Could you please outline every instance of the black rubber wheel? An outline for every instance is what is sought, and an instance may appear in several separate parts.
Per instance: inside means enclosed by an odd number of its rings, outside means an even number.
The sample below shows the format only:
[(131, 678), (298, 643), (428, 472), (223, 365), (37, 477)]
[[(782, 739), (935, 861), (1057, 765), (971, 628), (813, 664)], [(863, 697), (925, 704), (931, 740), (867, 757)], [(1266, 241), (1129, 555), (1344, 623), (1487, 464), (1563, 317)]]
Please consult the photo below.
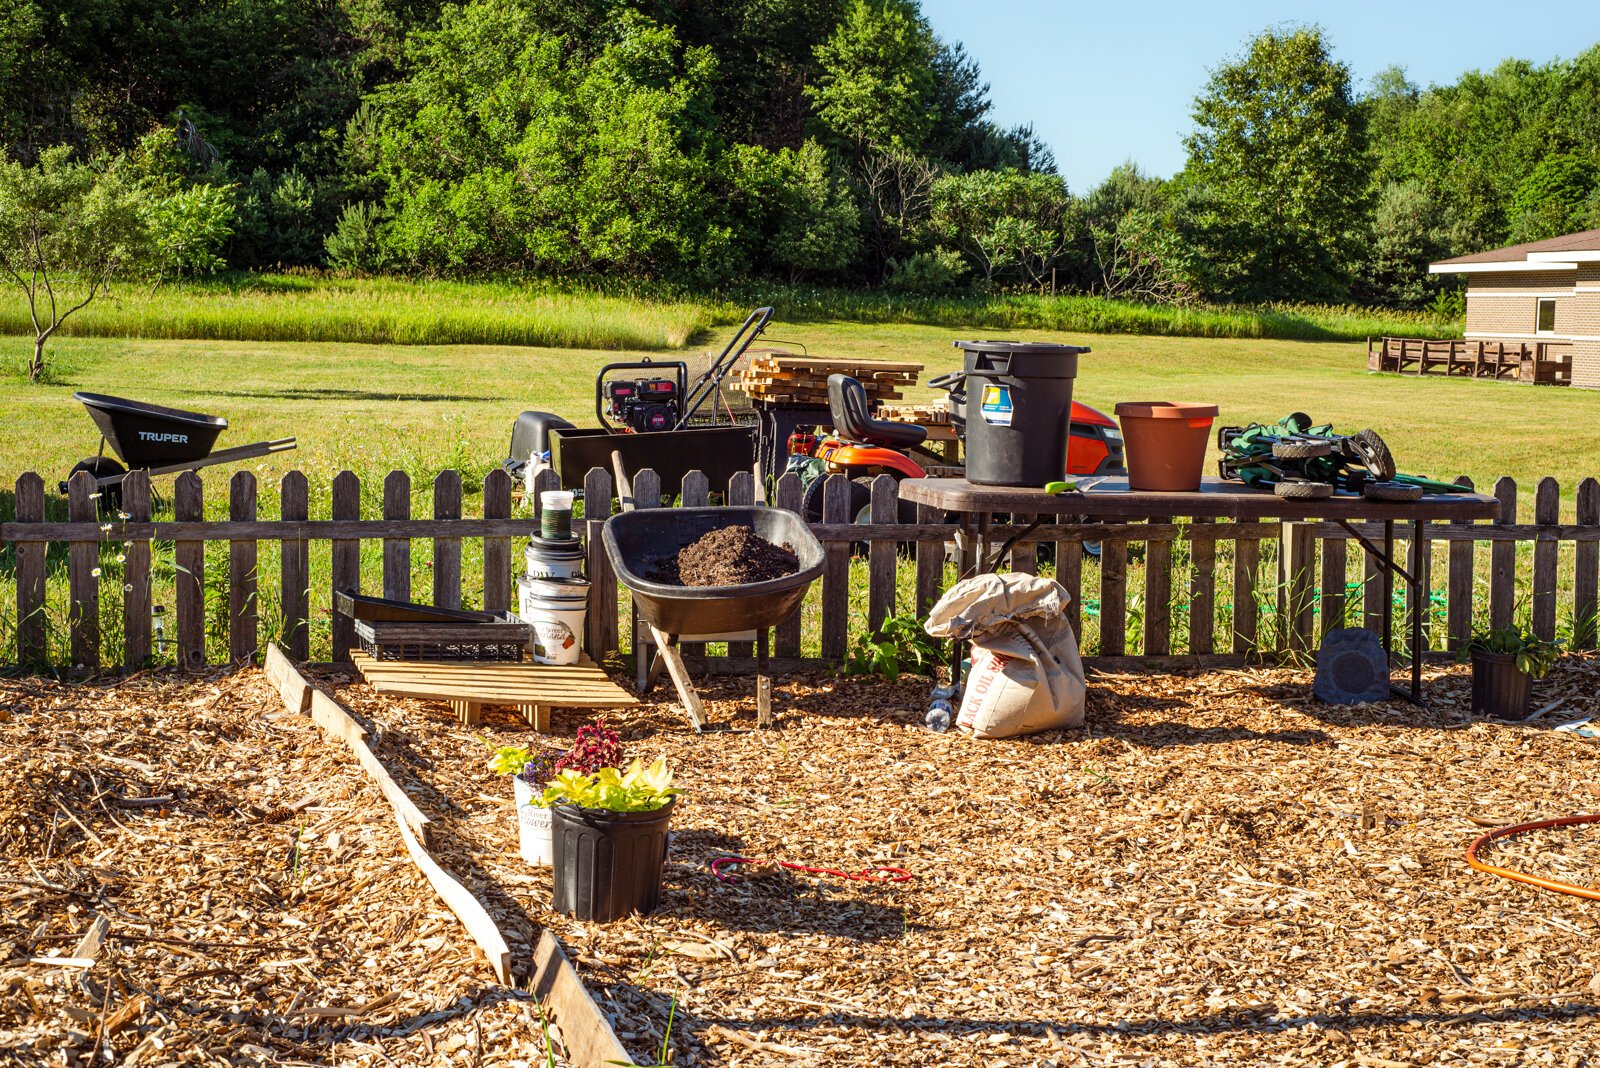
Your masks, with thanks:
[(1404, 483), (1386, 481), (1382, 482), (1368, 481), (1362, 487), (1362, 495), (1365, 499), (1377, 501), (1406, 502), (1418, 500), (1424, 493), (1421, 486)]
[(1372, 482), (1387, 482), (1396, 475), (1396, 466), (1391, 453), (1383, 439), (1374, 430), (1366, 429), (1346, 439), (1347, 450), (1367, 468)]
[[(830, 476), (824, 476), (815, 480), (807, 488), (802, 500), (803, 512), (808, 523), (819, 523), (823, 521), (823, 502), (826, 482)], [(853, 479), (849, 484), (848, 493), (847, 513), (851, 520), (870, 504), (870, 490), (868, 485)]]
[[(119, 475), (126, 473), (126, 468), (114, 458), (103, 456), (95, 456), (79, 461), (72, 469), (68, 477), (68, 483), (79, 471), (85, 471), (97, 479)], [(122, 499), (122, 488), (120, 482), (104, 487), (96, 503), (101, 513), (120, 511)]]
[(1293, 412), (1283, 420), (1283, 424), (1293, 428), (1296, 433), (1304, 433), (1313, 425), (1311, 418), (1307, 413), (1299, 412)]
[(1295, 460), (1312, 459), (1331, 455), (1334, 451), (1334, 442), (1325, 440), (1290, 440), (1275, 442), (1272, 447), (1273, 456), (1278, 459)]
[(1333, 486), (1327, 483), (1304, 481), (1280, 481), (1274, 485), (1274, 493), (1277, 497), (1288, 500), (1316, 500), (1325, 499), (1332, 496), (1334, 492)]

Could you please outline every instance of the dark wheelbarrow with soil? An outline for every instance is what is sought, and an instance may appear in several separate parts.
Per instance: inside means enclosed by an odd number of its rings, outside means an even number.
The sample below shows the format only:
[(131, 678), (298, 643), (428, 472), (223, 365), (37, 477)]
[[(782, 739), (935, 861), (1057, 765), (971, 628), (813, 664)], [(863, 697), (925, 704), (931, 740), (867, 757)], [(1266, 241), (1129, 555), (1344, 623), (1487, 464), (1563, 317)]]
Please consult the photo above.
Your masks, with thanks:
[(657, 651), (642, 689), (647, 693), (665, 666), (697, 732), (706, 731), (704, 712), (677, 647), (681, 635), (715, 635), (755, 630), (757, 637), (757, 693), (759, 726), (772, 725), (768, 661), (771, 628), (787, 620), (799, 607), (811, 585), (824, 569), (824, 548), (797, 514), (780, 509), (753, 507), (639, 509), (612, 516), (603, 528), (602, 541), (619, 581), (631, 592), (636, 610), (653, 635)]

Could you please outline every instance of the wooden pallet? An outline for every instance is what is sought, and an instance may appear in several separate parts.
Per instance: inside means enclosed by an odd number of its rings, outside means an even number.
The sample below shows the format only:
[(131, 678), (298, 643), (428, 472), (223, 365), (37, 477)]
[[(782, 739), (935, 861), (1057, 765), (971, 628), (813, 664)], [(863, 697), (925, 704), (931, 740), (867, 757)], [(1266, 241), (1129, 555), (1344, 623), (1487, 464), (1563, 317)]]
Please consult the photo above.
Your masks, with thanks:
[(636, 705), (639, 701), (584, 655), (575, 666), (549, 666), (529, 662), (419, 661), (380, 661), (354, 649), (350, 659), (376, 692), (441, 701), (449, 704), (463, 725), (476, 725), (483, 705), (511, 705), (524, 715), (535, 730), (548, 731), (550, 708), (608, 709)]
[(872, 403), (903, 399), (900, 388), (914, 384), (923, 365), (916, 363), (752, 354), (748, 367), (736, 372), (734, 386), (749, 395), (754, 403), (828, 404), (827, 378), (834, 373), (847, 374), (861, 381)]
[(944, 404), (886, 404), (879, 407), (876, 417), (882, 420), (911, 423), (927, 426), (950, 425), (950, 414)]

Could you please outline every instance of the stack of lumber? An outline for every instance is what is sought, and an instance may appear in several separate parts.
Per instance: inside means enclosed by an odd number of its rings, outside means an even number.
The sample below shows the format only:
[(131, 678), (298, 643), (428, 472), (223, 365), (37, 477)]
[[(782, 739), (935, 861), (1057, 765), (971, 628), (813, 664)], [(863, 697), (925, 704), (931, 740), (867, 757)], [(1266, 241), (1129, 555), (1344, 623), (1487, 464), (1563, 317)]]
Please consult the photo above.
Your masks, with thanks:
[(872, 404), (904, 398), (900, 388), (914, 384), (923, 367), (921, 363), (827, 358), (784, 354), (770, 350), (765, 352), (752, 351), (748, 355), (748, 366), (736, 372), (735, 388), (743, 390), (755, 404), (828, 404), (827, 379), (831, 374), (846, 374), (861, 381)]
[(941, 401), (928, 404), (883, 404), (877, 409), (876, 418), (887, 421), (910, 423), (928, 426), (948, 425), (951, 421), (946, 402)]

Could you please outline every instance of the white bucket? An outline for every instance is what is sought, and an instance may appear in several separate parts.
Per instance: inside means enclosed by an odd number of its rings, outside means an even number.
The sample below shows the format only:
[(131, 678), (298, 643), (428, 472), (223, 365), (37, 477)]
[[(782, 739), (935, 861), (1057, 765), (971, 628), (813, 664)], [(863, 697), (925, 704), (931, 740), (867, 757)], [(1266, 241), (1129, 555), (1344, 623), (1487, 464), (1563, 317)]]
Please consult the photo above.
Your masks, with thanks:
[(532, 799), (542, 792), (518, 775), (513, 777), (515, 803), (519, 830), (520, 853), (525, 862), (538, 866), (551, 866), (553, 862), (552, 817), (550, 809), (531, 804)]
[[(530, 541), (525, 553), (525, 571), (528, 576), (534, 578), (577, 579), (584, 577), (585, 557), (581, 550), (555, 550), (541, 546), (538, 541)], [(574, 549), (579, 543), (573, 542)]]
[(531, 627), (531, 651), (535, 663), (551, 665), (568, 665), (577, 663), (581, 653), (581, 641), (587, 609), (589, 584), (581, 579), (570, 579), (562, 581), (525, 577), (519, 581), (520, 605), (519, 617)]

